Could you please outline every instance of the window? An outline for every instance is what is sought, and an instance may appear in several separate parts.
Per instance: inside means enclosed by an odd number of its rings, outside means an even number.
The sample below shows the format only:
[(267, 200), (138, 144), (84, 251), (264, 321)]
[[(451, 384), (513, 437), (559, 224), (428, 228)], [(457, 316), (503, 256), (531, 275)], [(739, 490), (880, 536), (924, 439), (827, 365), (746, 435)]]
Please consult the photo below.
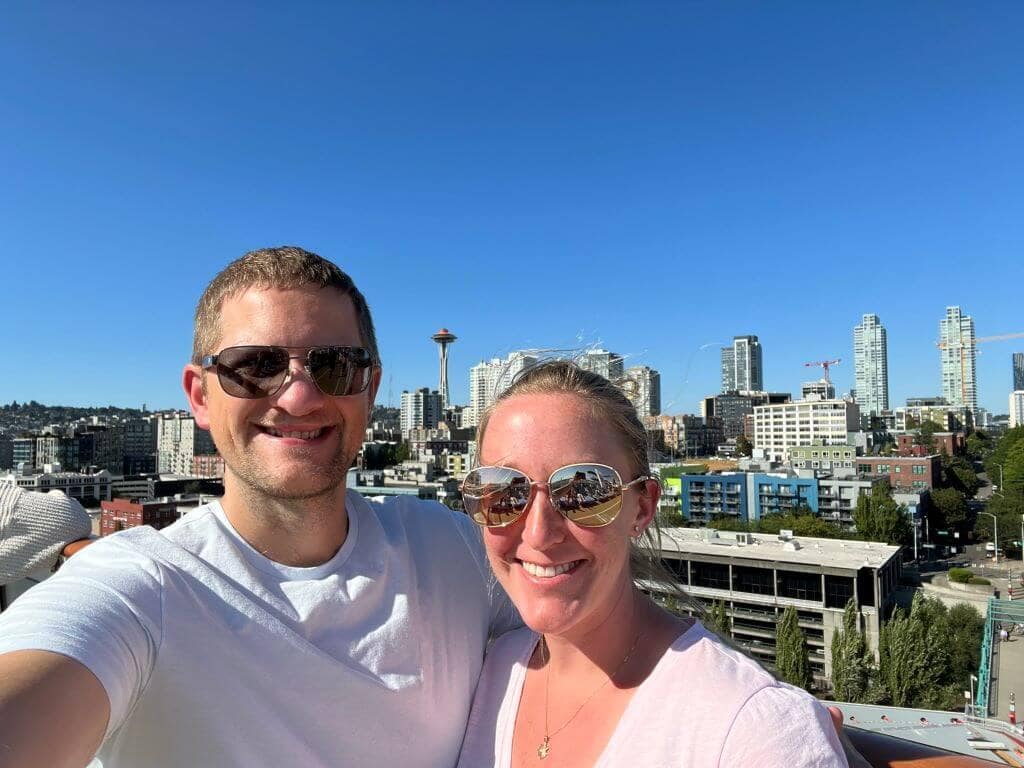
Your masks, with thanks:
[(733, 566), (733, 590), (757, 594), (770, 595), (774, 594), (771, 571), (767, 569), (739, 566)]
[(796, 572), (778, 571), (777, 576), (778, 595), (795, 599), (814, 601), (822, 601), (821, 579), (819, 575)]
[(720, 564), (694, 561), (691, 564), (691, 585), (696, 586), (729, 590), (729, 566)]
[(894, 468), (894, 472), (898, 474), (901, 473), (901, 466), (897, 465)]
[(847, 601), (853, 596), (854, 590), (854, 580), (848, 577), (836, 576), (825, 574), (825, 606), (831, 608), (845, 608)]

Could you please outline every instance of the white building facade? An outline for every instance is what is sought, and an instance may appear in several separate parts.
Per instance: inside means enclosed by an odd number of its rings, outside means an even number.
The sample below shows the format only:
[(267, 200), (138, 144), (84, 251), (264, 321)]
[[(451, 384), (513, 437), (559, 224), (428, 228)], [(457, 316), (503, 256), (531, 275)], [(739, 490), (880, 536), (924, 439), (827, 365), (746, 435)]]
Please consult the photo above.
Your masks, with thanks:
[(788, 461), (788, 448), (796, 446), (809, 446), (818, 441), (824, 446), (847, 445), (848, 433), (857, 431), (860, 427), (860, 414), (858, 406), (854, 403), (843, 399), (807, 400), (788, 403), (759, 406), (754, 408), (754, 448), (764, 451), (764, 457), (773, 461)]
[(638, 416), (642, 419), (646, 416), (655, 416), (661, 413), (661, 399), (660, 372), (646, 366), (638, 366), (626, 369), (623, 384), (623, 389), (636, 408)]
[(496, 396), (511, 383), (515, 376), (523, 370), (537, 363), (538, 358), (533, 354), (523, 351), (516, 351), (503, 358), (494, 358), (489, 361), (482, 361), (470, 369), (470, 406), (463, 415), (463, 427), (476, 426), (487, 407), (493, 403)]
[(421, 388), (411, 392), (404, 390), (401, 394), (400, 417), (400, 429), (403, 438), (407, 439), (413, 429), (434, 429), (443, 416), (443, 398), (441, 393), (437, 391), (432, 391), (427, 388)]
[(217, 452), (209, 432), (197, 426), (193, 417), (187, 413), (178, 412), (174, 413), (161, 413), (157, 426), (158, 472), (188, 476), (192, 474), (194, 456), (212, 454)]
[(976, 359), (977, 355), (976, 339), (973, 318), (963, 314), (959, 305), (946, 308), (946, 315), (939, 325), (939, 337), (941, 361), (942, 391), (943, 397), (951, 404), (969, 408), (973, 414), (977, 409)]
[(860, 324), (854, 327), (854, 355), (856, 400), (862, 415), (867, 416), (880, 414), (889, 409), (889, 398), (886, 330), (876, 314), (864, 314)]
[(1009, 427), (1012, 428), (1020, 426), (1024, 426), (1024, 390), (1014, 390), (1009, 397)]
[(742, 392), (763, 391), (763, 367), (762, 348), (756, 335), (734, 336), (732, 347), (725, 347), (721, 349), (722, 392), (738, 391)]

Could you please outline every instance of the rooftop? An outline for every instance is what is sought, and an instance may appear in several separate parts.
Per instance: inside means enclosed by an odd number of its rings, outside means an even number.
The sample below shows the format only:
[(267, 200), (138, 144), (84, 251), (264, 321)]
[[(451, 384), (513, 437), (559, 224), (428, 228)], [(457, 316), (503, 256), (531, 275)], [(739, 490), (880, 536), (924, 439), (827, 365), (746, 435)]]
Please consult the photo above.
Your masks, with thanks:
[(821, 567), (828, 566), (854, 570), (864, 567), (880, 568), (897, 555), (901, 547), (874, 542), (804, 537), (783, 538), (777, 535), (720, 531), (710, 528), (664, 528), (662, 532), (661, 548), (663, 552), (678, 552), (684, 554), (702, 554), (772, 562), (797, 563)]

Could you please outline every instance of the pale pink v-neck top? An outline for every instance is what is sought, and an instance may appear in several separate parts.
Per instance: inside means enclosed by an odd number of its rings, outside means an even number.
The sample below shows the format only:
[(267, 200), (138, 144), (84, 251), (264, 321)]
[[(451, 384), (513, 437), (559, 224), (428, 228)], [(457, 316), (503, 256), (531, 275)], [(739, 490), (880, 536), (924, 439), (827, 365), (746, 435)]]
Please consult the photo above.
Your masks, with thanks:
[[(847, 762), (825, 705), (803, 691), (778, 681), (749, 658), (721, 643), (697, 622), (675, 640), (631, 700), (594, 768), (747, 768), (847, 768)], [(479, 681), (458, 766), (462, 768), (510, 768), (513, 732), (529, 659), (540, 637), (527, 628), (506, 633), (492, 645)], [(555, 737), (548, 761), (556, 768), (558, 741)]]

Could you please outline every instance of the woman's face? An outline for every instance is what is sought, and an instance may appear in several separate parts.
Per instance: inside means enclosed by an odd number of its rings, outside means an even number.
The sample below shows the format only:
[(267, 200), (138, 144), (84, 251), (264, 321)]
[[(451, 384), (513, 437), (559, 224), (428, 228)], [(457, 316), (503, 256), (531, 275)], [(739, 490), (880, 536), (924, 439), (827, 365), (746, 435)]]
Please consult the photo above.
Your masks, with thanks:
[[(523, 516), (505, 528), (484, 528), (484, 540), (492, 568), (528, 626), (539, 632), (560, 636), (585, 635), (602, 625), (631, 581), (629, 566), (630, 537), (637, 525), (642, 532), (656, 510), (657, 494), (648, 484), (637, 484), (625, 492), (621, 512), (611, 524), (596, 529), (574, 525), (551, 507), (546, 488), (537, 488)], [(581, 396), (570, 394), (532, 394), (516, 396), (500, 403), (491, 415), (480, 450), (480, 464), (514, 467), (535, 481), (546, 482), (554, 470), (575, 463), (598, 463), (615, 467), (625, 483), (633, 480), (636, 473), (629, 462), (621, 440), (610, 425), (595, 416)]]

